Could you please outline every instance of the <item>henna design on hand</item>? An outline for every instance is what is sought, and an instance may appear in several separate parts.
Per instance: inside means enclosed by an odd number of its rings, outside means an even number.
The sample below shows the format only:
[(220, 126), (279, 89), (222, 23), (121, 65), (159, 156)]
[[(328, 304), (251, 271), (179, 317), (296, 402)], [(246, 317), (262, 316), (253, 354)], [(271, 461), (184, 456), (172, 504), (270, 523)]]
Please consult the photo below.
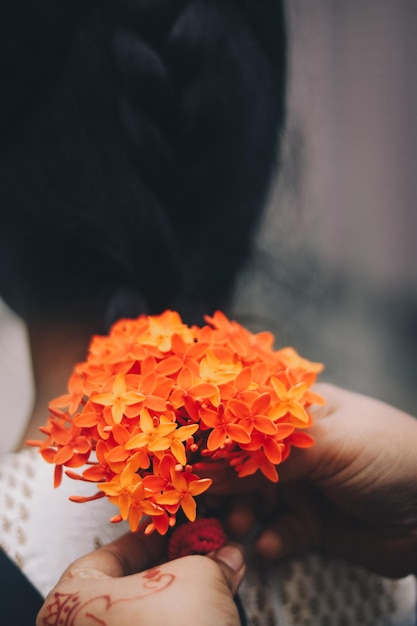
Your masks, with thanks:
[(41, 622), (43, 626), (107, 626), (106, 615), (117, 604), (130, 602), (139, 600), (145, 597), (164, 590), (174, 582), (175, 575), (168, 573), (162, 573), (159, 568), (154, 568), (141, 575), (144, 580), (141, 590), (135, 595), (131, 597), (113, 599), (109, 593), (96, 596), (85, 601), (81, 600), (81, 593), (77, 592), (69, 594), (55, 592), (50, 602), (45, 606), (44, 615)]

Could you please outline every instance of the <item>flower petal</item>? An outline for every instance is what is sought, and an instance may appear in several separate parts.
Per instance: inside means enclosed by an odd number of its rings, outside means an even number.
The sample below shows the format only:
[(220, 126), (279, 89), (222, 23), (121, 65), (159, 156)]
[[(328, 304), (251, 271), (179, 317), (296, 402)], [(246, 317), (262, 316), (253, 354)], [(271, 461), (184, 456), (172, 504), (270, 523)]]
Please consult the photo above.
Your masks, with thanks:
[(184, 513), (188, 519), (192, 522), (194, 522), (196, 518), (196, 503), (194, 499), (189, 495), (185, 495), (181, 500), (181, 507)]
[(217, 450), (219, 448), (224, 445), (226, 438), (226, 434), (225, 430), (216, 428), (212, 430), (208, 438), (207, 442), (207, 446), (208, 450), (213, 451)]

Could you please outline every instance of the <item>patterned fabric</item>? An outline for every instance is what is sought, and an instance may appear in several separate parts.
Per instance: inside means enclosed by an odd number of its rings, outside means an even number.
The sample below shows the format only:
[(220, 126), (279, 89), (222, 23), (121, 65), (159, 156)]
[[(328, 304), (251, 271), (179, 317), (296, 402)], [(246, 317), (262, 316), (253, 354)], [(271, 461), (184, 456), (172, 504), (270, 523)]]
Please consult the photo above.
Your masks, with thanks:
[(250, 569), (240, 592), (248, 615), (248, 626), (415, 626), (416, 586), (414, 577), (410, 576), (403, 579), (394, 581), (372, 574), (365, 570), (342, 561), (311, 554), (302, 558), (288, 560), (279, 566), (260, 572), (254, 568)]
[(42, 594), (46, 595), (68, 565), (78, 557), (127, 532), (126, 524), (109, 524), (109, 519), (115, 512), (114, 507), (105, 499), (81, 505), (74, 504), (68, 500), (68, 495), (86, 495), (94, 492), (94, 486), (66, 479), (58, 490), (53, 489), (53, 468), (42, 459), (37, 450), (28, 449), (20, 452), (6, 455), (0, 460), (0, 546), (11, 559), (21, 568), (23, 572)]
[[(69, 563), (79, 556), (123, 534), (127, 529), (124, 524), (111, 525), (108, 521), (115, 508), (105, 499), (80, 505), (68, 501), (68, 494), (84, 495), (91, 493), (92, 485), (68, 480), (56, 491), (52, 486), (53, 468), (44, 462), (36, 450), (26, 450), (6, 455), (0, 460), (0, 545), (43, 595), (47, 593)], [(396, 581), (385, 579), (343, 562), (312, 555), (303, 558), (290, 560), (277, 567), (267, 569), (249, 565), (246, 578), (239, 593), (247, 614), (248, 626), (414, 626), (416, 599), (415, 579), (411, 577)]]

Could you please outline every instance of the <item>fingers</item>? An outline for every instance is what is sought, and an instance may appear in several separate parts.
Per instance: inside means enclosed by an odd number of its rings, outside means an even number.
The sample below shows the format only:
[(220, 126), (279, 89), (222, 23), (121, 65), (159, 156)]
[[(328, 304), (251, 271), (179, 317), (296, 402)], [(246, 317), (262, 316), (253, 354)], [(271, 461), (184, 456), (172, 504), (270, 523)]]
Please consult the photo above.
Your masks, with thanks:
[(284, 514), (273, 525), (262, 532), (256, 542), (255, 549), (260, 556), (267, 561), (272, 562), (291, 555), (298, 554), (317, 547), (318, 539), (311, 533), (306, 531), (305, 525), (301, 519), (295, 515), (291, 514)]
[(240, 542), (243, 537), (247, 539), (255, 534), (259, 529), (259, 524), (272, 518), (280, 507), (281, 495), (277, 489), (276, 485), (264, 481), (260, 481), (260, 486), (256, 491), (250, 492), (242, 496), (235, 496), (229, 500), (225, 523), (228, 532), (230, 536), (235, 537)]
[(415, 573), (417, 569), (417, 534), (410, 531), (392, 535), (382, 534), (374, 529), (370, 529), (365, 525), (345, 514), (337, 508), (327, 503), (325, 511), (318, 515), (316, 510), (300, 509), (285, 512), (275, 519), (259, 536), (255, 544), (255, 548), (260, 557), (269, 562), (273, 562), (289, 556), (297, 555), (317, 549), (325, 555), (345, 559), (383, 576), (398, 578)]
[[(128, 576), (153, 567), (159, 560), (166, 545), (166, 539), (155, 533), (147, 537), (141, 533), (129, 533), (97, 550), (78, 559), (66, 570), (61, 578), (60, 583), (70, 582), (75, 583), (80, 580), (94, 581), (106, 578)], [(227, 585), (234, 595), (243, 579), (245, 568), (243, 549), (236, 544), (229, 544), (208, 556), (219, 565)]]
[(249, 501), (247, 502), (241, 499), (231, 502), (229, 510), (227, 514), (227, 528), (229, 532), (233, 536), (240, 538), (247, 536), (256, 525), (256, 509), (253, 504), (252, 493), (248, 497)]
[(64, 573), (61, 580), (78, 578), (98, 579), (106, 577), (118, 577), (125, 576), (139, 572), (155, 565), (160, 557), (166, 544), (166, 539), (157, 533), (147, 536), (142, 533), (128, 533), (116, 540), (76, 560)]
[(221, 570), (228, 587), (232, 595), (235, 595), (244, 577), (246, 566), (245, 567), (244, 553), (242, 547), (237, 544), (227, 544), (209, 556), (211, 559), (217, 563)]
[(320, 508), (324, 506), (319, 495), (313, 489), (297, 484), (283, 488), (284, 501), (282, 510), (274, 515), (269, 523), (259, 535), (255, 543), (255, 548), (258, 554), (266, 560), (273, 561), (283, 557), (320, 547), (323, 539), (323, 531)]

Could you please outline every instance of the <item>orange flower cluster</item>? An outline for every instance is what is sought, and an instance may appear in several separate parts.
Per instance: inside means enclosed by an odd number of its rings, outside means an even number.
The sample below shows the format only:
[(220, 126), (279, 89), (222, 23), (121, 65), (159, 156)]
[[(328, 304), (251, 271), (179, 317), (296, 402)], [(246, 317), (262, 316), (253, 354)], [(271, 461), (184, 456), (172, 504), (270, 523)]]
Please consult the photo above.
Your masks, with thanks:
[[(288, 455), (292, 446), (309, 447), (314, 441), (303, 429), (308, 428), (312, 421), (307, 407), (324, 401), (310, 389), (323, 366), (301, 358), (292, 347), (273, 351), (273, 334), (266, 332), (254, 334), (220, 312), (206, 318), (207, 326), (186, 326), (176, 312), (166, 311), (159, 316), (142, 316), (134, 320), (121, 320), (113, 326), (109, 335), (93, 337), (86, 361), (76, 365), (68, 383), (68, 393), (51, 401), (48, 424), (40, 430), (46, 435), (46, 440), (27, 442), (38, 447), (44, 459), (55, 466), (55, 486), (60, 484), (64, 466), (70, 478), (97, 483), (99, 491), (89, 498), (72, 497), (73, 501), (84, 501), (105, 496), (120, 509), (112, 521), (128, 520), (131, 529), (135, 531), (145, 517), (148, 522), (145, 532), (156, 530), (163, 534), (174, 524), (180, 507), (191, 522), (196, 518), (196, 497), (210, 487), (212, 479), (201, 477), (202, 469), (219, 460), (233, 467), (240, 478), (260, 471), (271, 481), (278, 481), (277, 467)], [(72, 470), (86, 466), (80, 474)]]

